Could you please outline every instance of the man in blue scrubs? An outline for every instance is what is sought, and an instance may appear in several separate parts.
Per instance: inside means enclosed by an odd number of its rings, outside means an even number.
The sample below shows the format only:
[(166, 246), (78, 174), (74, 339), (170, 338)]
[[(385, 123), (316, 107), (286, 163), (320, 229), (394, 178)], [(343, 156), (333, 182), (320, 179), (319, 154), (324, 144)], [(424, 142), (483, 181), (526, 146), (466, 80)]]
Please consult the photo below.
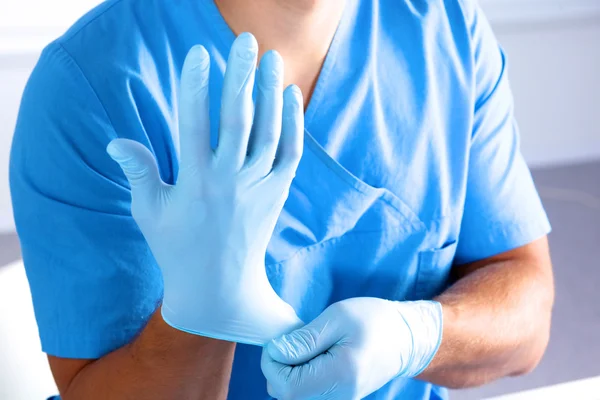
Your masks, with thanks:
[[(63, 399), (360, 399), (446, 399), (445, 387), (469, 387), (532, 370), (547, 346), (553, 297), (553, 279), (546, 236), (551, 229), (520, 151), (505, 58), (475, 0), (286, 0), (109, 0), (92, 11), (44, 50), (24, 93), (11, 154), (10, 178), (15, 215), (43, 347)], [(225, 260), (239, 260), (258, 247), (218, 238), (227, 230), (265, 239), (264, 269), (272, 288), (307, 325), (263, 347), (231, 341), (184, 326), (200, 310), (212, 309), (216, 320), (235, 311), (225, 305), (241, 295), (218, 279), (208, 280), (208, 258), (218, 273), (239, 280)], [(282, 170), (291, 183), (279, 187), (273, 208), (262, 205), (272, 197), (268, 189), (227, 226), (202, 222), (234, 214), (238, 203), (213, 195), (230, 185), (246, 200), (235, 176), (251, 160), (271, 160), (260, 181)], [(183, 176), (199, 169), (184, 162), (193, 142), (190, 131), (212, 138), (213, 155), (231, 171), (199, 191), (181, 192)], [(163, 201), (174, 203), (172, 219), (139, 206), (141, 197), (151, 192), (148, 182), (180, 191)], [(259, 227), (264, 218), (245, 217), (261, 207), (272, 213), (289, 189), (289, 197), (270, 227)], [(206, 205), (204, 212), (185, 214), (179, 204)], [(235, 148), (238, 156), (222, 162), (220, 148)], [(279, 147), (264, 139), (269, 125)], [(232, 132), (230, 121), (238, 121), (244, 129)], [(255, 144), (261, 136), (271, 155)], [(210, 182), (203, 170), (196, 175), (202, 183)], [(255, 86), (253, 67), (261, 59)], [(273, 114), (260, 104), (276, 104)], [(206, 206), (209, 196), (216, 198), (213, 208)], [(180, 326), (169, 318), (186, 320)]]

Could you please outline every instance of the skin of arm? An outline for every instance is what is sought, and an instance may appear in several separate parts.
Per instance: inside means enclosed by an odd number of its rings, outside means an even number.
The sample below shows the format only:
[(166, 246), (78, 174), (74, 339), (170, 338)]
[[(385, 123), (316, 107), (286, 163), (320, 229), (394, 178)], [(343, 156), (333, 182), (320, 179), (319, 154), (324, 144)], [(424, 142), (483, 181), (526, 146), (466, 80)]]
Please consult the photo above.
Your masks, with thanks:
[(540, 361), (549, 342), (551, 315), (554, 298), (554, 286), (552, 268), (547, 238), (544, 237), (529, 244), (493, 257), (455, 268), (455, 284), (437, 298), (444, 310), (444, 323), (442, 344), (432, 363), (417, 379), (452, 388), (464, 388), (482, 385), (502, 377), (522, 375), (532, 371)]
[(83, 399), (92, 400), (99, 399), (161, 399), (172, 398), (188, 400), (210, 399), (226, 400), (235, 347), (235, 343), (216, 340), (186, 333), (175, 329), (166, 324), (157, 310), (137, 338), (130, 343), (97, 360), (70, 359), (48, 356), (49, 363), (62, 399), (66, 400)]

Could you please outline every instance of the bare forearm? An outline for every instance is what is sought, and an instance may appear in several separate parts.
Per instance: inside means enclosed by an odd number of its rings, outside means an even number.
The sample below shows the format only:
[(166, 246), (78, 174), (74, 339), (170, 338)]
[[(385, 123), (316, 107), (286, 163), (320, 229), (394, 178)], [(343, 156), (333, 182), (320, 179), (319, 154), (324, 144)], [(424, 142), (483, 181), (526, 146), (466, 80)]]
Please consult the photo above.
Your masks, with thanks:
[[(62, 398), (66, 400), (87, 399), (167, 399), (226, 399), (232, 364), (235, 344), (192, 335), (173, 329), (164, 322), (158, 310), (141, 334), (131, 343), (105, 356), (86, 365), (67, 383), (59, 374), (71, 375), (68, 370), (68, 360), (63, 360), (59, 368), (54, 368), (60, 359), (51, 359), (55, 378), (61, 390)], [(69, 360), (74, 363), (80, 360)]]
[(527, 373), (537, 365), (545, 350), (549, 338), (550, 316), (553, 300), (553, 284), (551, 270), (547, 265), (539, 265), (550, 260), (524, 258), (518, 259), (500, 260), (478, 269), (464, 277), (438, 298), (444, 309), (444, 327), (442, 344), (434, 360), (429, 367), (419, 378), (438, 384), (455, 388), (477, 386), (502, 377)]

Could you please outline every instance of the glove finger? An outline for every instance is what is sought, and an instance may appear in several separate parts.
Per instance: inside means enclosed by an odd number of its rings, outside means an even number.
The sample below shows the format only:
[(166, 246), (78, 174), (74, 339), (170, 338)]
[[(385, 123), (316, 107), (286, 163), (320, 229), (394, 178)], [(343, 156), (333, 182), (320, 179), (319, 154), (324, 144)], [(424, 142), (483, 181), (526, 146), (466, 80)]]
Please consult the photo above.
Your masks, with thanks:
[(261, 368), (267, 380), (269, 393), (273, 397), (278, 399), (295, 398), (319, 398), (325, 394), (335, 394), (335, 386), (340, 383), (334, 372), (341, 367), (335, 364), (339, 361), (334, 354), (328, 353), (322, 354), (304, 364), (295, 366), (291, 366), (279, 363), (272, 358), (267, 351), (263, 350), (263, 356), (261, 362)]
[(194, 169), (205, 161), (211, 153), (210, 138), (209, 95), (209, 83), (210, 57), (203, 46), (194, 46), (189, 52), (185, 60), (182, 71), (179, 104), (180, 165), (180, 172), (189, 169)]
[(291, 85), (284, 90), (283, 101), (284, 101), (282, 123), (282, 130), (275, 162), (273, 169), (279, 173), (283, 173), (284, 176), (294, 176), (303, 152), (304, 128), (304, 119), (303, 98), (301, 90), (296, 85)]
[(157, 191), (161, 188), (162, 183), (154, 156), (145, 146), (138, 142), (126, 139), (115, 139), (109, 143), (106, 150), (112, 159), (119, 164), (130, 185), (132, 197), (132, 202), (146, 202), (157, 197)]
[(282, 390), (285, 386), (287, 381), (285, 377), (289, 375), (292, 367), (276, 362), (269, 354), (265, 347), (263, 349), (261, 359), (261, 369), (267, 381), (267, 390), (269, 395), (274, 398), (279, 399), (281, 398), (283, 394)]
[(249, 150), (250, 158), (248, 163), (259, 169), (259, 175), (266, 176), (272, 169), (282, 128), (283, 92), (283, 80), (284, 76), (283, 61), (280, 55), (275, 51), (269, 51), (262, 58), (258, 72), (257, 87), (258, 92), (255, 119), (250, 139)]
[(267, 382), (267, 392), (269, 395), (270, 396), (274, 398), (278, 398), (278, 394), (275, 391), (270, 383), (271, 382)]
[(226, 69), (223, 86), (218, 147), (216, 152), (217, 158), (237, 169), (241, 168), (246, 158), (248, 142), (254, 114), (254, 105), (252, 95), (254, 85), (256, 65), (258, 52), (258, 45), (254, 36), (248, 33), (243, 33), (237, 38), (232, 46)]
[(293, 331), (269, 342), (266, 347), (266, 350), (273, 359), (281, 364), (294, 365), (299, 365), (307, 362), (325, 352), (341, 339), (335, 328), (335, 322), (329, 319), (328, 313), (321, 313), (315, 320), (301, 328)]

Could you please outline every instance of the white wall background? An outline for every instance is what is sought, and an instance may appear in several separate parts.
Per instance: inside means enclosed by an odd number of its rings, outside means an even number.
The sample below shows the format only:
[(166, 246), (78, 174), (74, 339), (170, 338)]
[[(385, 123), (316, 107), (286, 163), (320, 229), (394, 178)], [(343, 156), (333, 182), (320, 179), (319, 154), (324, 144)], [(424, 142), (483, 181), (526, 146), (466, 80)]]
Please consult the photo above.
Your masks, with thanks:
[(31, 68), (31, 59), (24, 63), (11, 65), (3, 56), (0, 56), (0, 232), (9, 230), (13, 228), (12, 211), (10, 200), (8, 182), (8, 158), (12, 133), (14, 127), (18, 105), (18, 101)]
[(498, 27), (495, 31), (509, 58), (509, 74), (516, 105), (516, 114), (521, 129), (522, 149), (530, 166), (540, 166), (569, 163), (600, 158), (600, 18), (593, 20), (584, 20), (546, 24), (542, 26), (518, 27)]
[[(576, 162), (600, 158), (600, 0), (481, 0), (510, 59), (510, 73), (522, 135), (522, 149), (531, 166), (542, 166)], [(76, 17), (99, 0), (60, 0), (70, 7), (58, 7), (56, 1), (28, 0), (0, 1), (0, 232), (14, 229), (8, 189), (8, 154), (21, 92), (41, 46), (55, 36)]]

